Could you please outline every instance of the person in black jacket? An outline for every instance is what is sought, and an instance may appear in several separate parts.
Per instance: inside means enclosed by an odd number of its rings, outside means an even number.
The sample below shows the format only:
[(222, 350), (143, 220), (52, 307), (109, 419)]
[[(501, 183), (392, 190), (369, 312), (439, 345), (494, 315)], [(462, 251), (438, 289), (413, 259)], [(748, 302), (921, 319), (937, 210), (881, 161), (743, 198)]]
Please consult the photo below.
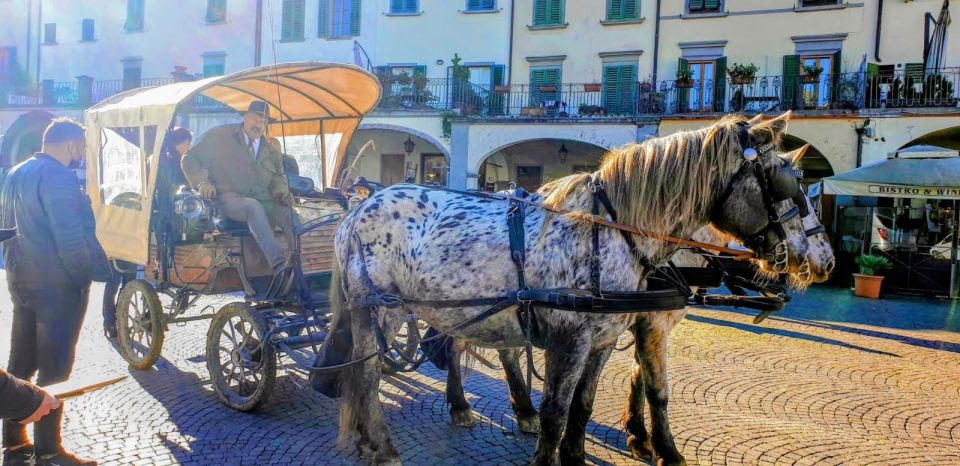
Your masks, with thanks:
[[(43, 134), (43, 151), (9, 170), (0, 193), (0, 226), (7, 228), (16, 226), (20, 235), (3, 243), (3, 258), (7, 273), (8, 286), (13, 302), (13, 317), (10, 358), (7, 370), (11, 375), (28, 380), (37, 372), (37, 384), (42, 386), (67, 380), (72, 370), (76, 345), (86, 310), (90, 281), (109, 281), (112, 274), (103, 250), (95, 235), (95, 222), (89, 198), (82, 194), (80, 185), (71, 168), (81, 165), (85, 155), (85, 129), (73, 120), (59, 118), (52, 121)], [(6, 458), (31, 456), (29, 451), (34, 448), (37, 465), (96, 465), (94, 461), (78, 458), (61, 448), (60, 427), (63, 407), (53, 411), (34, 425), (35, 448), (29, 445), (24, 425), (8, 420), (3, 421), (3, 444)]]
[[(37, 386), (15, 377), (0, 369), (0, 419), (15, 421), (25, 425), (38, 421), (52, 411), (60, 407), (60, 402)], [(4, 463), (8, 462), (4, 458)]]

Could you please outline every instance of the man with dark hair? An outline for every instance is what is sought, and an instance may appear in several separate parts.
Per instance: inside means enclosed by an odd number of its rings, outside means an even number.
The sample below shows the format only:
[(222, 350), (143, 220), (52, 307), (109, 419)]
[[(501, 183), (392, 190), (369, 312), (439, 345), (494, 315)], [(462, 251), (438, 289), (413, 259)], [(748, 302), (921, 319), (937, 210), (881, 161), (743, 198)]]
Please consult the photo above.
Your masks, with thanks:
[[(16, 227), (20, 234), (3, 244), (3, 258), (7, 271), (8, 287), (14, 304), (10, 357), (7, 371), (14, 376), (28, 381), (37, 372), (37, 384), (42, 386), (67, 380), (71, 372), (75, 356), (75, 349), (86, 310), (89, 287), (92, 280), (108, 281), (112, 274), (103, 250), (95, 235), (95, 222), (89, 198), (82, 194), (79, 182), (71, 169), (81, 166), (85, 156), (86, 141), (83, 127), (71, 119), (59, 118), (53, 120), (44, 132), (42, 151), (10, 170), (0, 193), (0, 226), (7, 228)], [(61, 446), (60, 427), (63, 410), (62, 405), (36, 423), (34, 429), (35, 447), (29, 444), (24, 425), (10, 420), (3, 421), (4, 464), (70, 465), (96, 465), (94, 461), (79, 458), (63, 450)]]

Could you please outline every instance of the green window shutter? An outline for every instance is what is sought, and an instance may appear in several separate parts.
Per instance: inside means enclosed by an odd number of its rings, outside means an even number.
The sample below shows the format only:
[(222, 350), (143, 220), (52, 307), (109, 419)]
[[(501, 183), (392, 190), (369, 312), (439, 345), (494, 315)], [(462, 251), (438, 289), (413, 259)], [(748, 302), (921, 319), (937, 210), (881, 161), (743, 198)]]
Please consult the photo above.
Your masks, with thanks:
[(500, 85), (504, 85), (505, 75), (505, 65), (493, 65), (491, 68), (491, 80), (489, 92), (490, 103), (489, 105), (491, 115), (504, 115), (505, 94), (494, 92), (494, 87)]
[(361, 0), (351, 0), (350, 25), (350, 36), (356, 36), (360, 35), (361, 11)]
[(203, 73), (204, 77), (221, 76), (225, 74), (225, 65), (222, 63), (217, 63), (215, 64), (205, 64), (203, 67)]
[(226, 0), (208, 0), (207, 4), (206, 21), (208, 23), (218, 23), (226, 20)]
[[(689, 108), (689, 88), (677, 88), (677, 96), (678, 112), (686, 112)], [(689, 61), (681, 57), (678, 61), (678, 71), (689, 71), (690, 69)]]
[(550, 0), (551, 7), (548, 12), (548, 20), (550, 24), (563, 24), (563, 14), (564, 0)]
[(622, 19), (636, 19), (639, 17), (638, 4), (638, 0), (623, 0)]
[(865, 86), (866, 91), (865, 104), (868, 108), (874, 108), (879, 106), (880, 97), (880, 90), (879, 86), (880, 82), (879, 75), (879, 65), (874, 63), (868, 63), (866, 67)]
[(282, 10), (281, 40), (302, 40), (304, 37), (304, 0), (284, 0)]
[(623, 0), (607, 0), (607, 20), (615, 21), (624, 19), (623, 16)]
[(916, 83), (920, 83), (924, 81), (925, 63), (908, 63), (904, 65), (904, 75), (906, 79), (906, 83), (909, 87)]
[(725, 108), (725, 99), (727, 83), (726, 74), (727, 57), (719, 57), (715, 62), (714, 67), (715, 71), (714, 80), (714, 111), (723, 112)]
[(467, 11), (485, 11), (494, 10), (496, 7), (496, 0), (467, 0)]
[(546, 24), (547, 18), (547, 4), (548, 0), (534, 0), (534, 12), (533, 25), (541, 25)]
[[(539, 106), (544, 100), (555, 100), (559, 92), (560, 78), (560, 68), (542, 68), (540, 69), (532, 69), (530, 82), (531, 90), (531, 106)], [(540, 89), (543, 86), (556, 86), (558, 90), (550, 91), (544, 91)]]
[(693, 11), (696, 10), (702, 10), (704, 7), (704, 0), (689, 0), (689, 10)]
[(837, 94), (839, 93), (842, 61), (841, 60), (841, 51), (838, 51), (833, 54), (832, 58), (831, 77), (829, 95), (829, 99), (831, 103), (837, 100)]
[(800, 57), (796, 55), (785, 55), (783, 59), (783, 75), (782, 106), (784, 110), (795, 108), (801, 89), (799, 84), (800, 66)]
[(720, 4), (720, 0), (704, 0), (703, 3), (703, 9), (708, 10), (719, 10)]
[(145, 11), (144, 0), (128, 0), (127, 5), (127, 15), (124, 27), (125, 31), (139, 31), (143, 30), (144, 24), (144, 17)]
[(391, 0), (390, 5), (391, 13), (418, 13), (418, 0)]
[(329, 36), (329, 32), (331, 21), (330, 15), (331, 11), (329, 0), (319, 0), (318, 27), (318, 37), (324, 38)]
[(413, 74), (415, 76), (419, 75), (424, 76), (426, 76), (427, 72), (426, 67), (425, 65), (418, 65), (414, 67)]
[(534, 0), (534, 25), (553, 25), (562, 24), (563, 20), (563, 8), (564, 4), (563, 0)]
[(608, 114), (628, 114), (633, 113), (636, 103), (636, 76), (637, 74), (635, 65), (610, 65), (604, 67), (603, 80), (603, 106)]

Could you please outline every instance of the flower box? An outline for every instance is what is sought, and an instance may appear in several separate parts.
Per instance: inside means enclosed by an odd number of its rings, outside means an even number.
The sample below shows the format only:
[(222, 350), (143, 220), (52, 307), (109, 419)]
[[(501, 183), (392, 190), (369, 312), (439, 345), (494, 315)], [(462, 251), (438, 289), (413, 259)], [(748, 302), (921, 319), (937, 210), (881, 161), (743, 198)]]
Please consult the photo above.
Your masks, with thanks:
[(804, 83), (810, 84), (811, 83), (819, 83), (820, 79), (820, 75), (819, 74), (815, 75), (809, 74), (805, 74), (807, 75), (801, 75), (800, 78), (801, 82)]
[(601, 91), (601, 84), (597, 83), (590, 83), (588, 84), (584, 84), (584, 91), (587, 92), (597, 92)]
[(509, 93), (511, 90), (511, 86), (507, 85), (495, 85), (494, 88), (494, 92), (497, 93)]
[(538, 91), (543, 92), (555, 92), (557, 89), (557, 87), (553, 85), (544, 85), (538, 87)]
[(731, 77), (731, 80), (732, 84), (737, 85), (742, 85), (753, 84), (755, 81), (755, 77)]
[(676, 80), (675, 84), (677, 88), (690, 88), (694, 87), (694, 81), (691, 79), (687, 80)]

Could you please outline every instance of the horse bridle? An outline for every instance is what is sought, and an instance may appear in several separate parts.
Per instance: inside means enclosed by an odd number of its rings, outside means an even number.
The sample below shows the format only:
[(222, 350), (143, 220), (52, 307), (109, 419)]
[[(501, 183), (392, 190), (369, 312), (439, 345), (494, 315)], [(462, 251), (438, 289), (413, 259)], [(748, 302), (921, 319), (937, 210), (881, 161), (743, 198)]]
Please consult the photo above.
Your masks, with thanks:
[[(786, 264), (787, 257), (786, 234), (783, 223), (797, 217), (806, 217), (810, 212), (800, 183), (801, 173), (793, 169), (789, 162), (784, 161), (769, 176), (763, 164), (763, 157), (774, 149), (772, 143), (755, 147), (750, 141), (747, 124), (740, 124), (738, 135), (743, 152), (744, 159), (739, 169), (720, 196), (715, 200), (710, 219), (716, 223), (717, 213), (729, 198), (737, 181), (751, 174), (756, 177), (761, 191), (761, 197), (767, 212), (767, 222), (764, 226), (744, 240), (744, 245), (777, 264)], [(776, 204), (788, 199), (792, 200), (795, 205), (782, 215), (777, 211)], [(767, 235), (772, 229), (779, 240), (772, 252), (766, 246)], [(813, 236), (819, 232), (817, 227), (806, 232), (806, 236)]]

